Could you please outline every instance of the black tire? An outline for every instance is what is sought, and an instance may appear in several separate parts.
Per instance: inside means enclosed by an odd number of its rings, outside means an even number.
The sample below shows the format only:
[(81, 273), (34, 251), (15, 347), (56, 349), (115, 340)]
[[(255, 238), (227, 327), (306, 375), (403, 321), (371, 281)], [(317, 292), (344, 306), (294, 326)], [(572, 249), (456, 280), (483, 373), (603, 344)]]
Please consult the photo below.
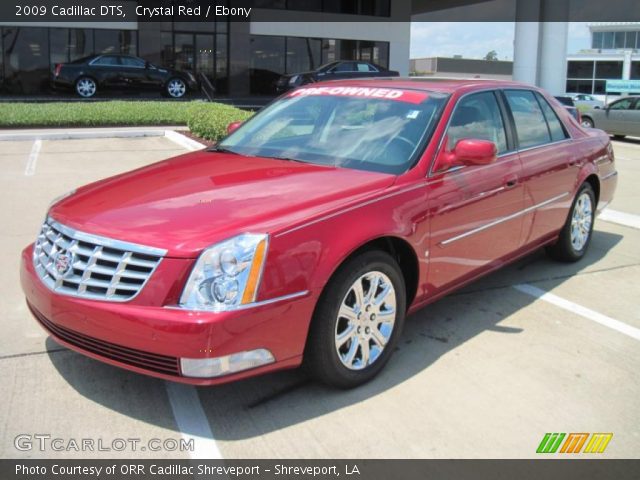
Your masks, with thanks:
[(77, 79), (75, 86), (75, 90), (78, 95), (83, 98), (91, 98), (95, 96), (98, 90), (97, 86), (97, 82), (91, 77), (84, 76)]
[(594, 123), (592, 119), (589, 117), (585, 117), (583, 116), (581, 120), (581, 125), (585, 128), (592, 128), (594, 127)]
[[(573, 202), (566, 221), (555, 244), (547, 247), (546, 250), (550, 257), (556, 260), (564, 262), (575, 262), (581, 259), (585, 254), (588, 249), (592, 236), (593, 228), (595, 217), (596, 204), (595, 195), (592, 187), (588, 182), (584, 182), (580, 187)], [(579, 248), (575, 246), (572, 240), (572, 222), (579, 200), (584, 194), (589, 197), (591, 208), (590, 219), (590, 223), (586, 240), (583, 245)]]
[[(333, 276), (322, 295), (315, 310), (308, 337), (304, 357), (304, 365), (314, 378), (326, 384), (343, 389), (353, 388), (369, 381), (381, 371), (393, 353), (404, 324), (406, 313), (406, 294), (405, 285), (401, 270), (393, 257), (383, 251), (368, 251), (345, 262)], [(358, 370), (348, 368), (339, 357), (336, 341), (339, 325), (345, 318), (339, 318), (338, 312), (345, 301), (353, 294), (352, 287), (359, 279), (368, 274), (375, 275), (381, 272), (391, 284), (395, 292), (395, 322), (384, 347), (368, 365)], [(370, 351), (377, 347), (376, 340), (365, 340)], [(371, 325), (376, 325), (376, 330), (381, 330), (375, 318), (371, 318)], [(358, 352), (363, 358), (362, 346), (357, 346), (356, 351), (356, 359)], [(369, 314), (364, 314), (362, 322), (367, 320)], [(350, 338), (348, 345), (356, 340)], [(363, 336), (365, 327), (361, 327)]]

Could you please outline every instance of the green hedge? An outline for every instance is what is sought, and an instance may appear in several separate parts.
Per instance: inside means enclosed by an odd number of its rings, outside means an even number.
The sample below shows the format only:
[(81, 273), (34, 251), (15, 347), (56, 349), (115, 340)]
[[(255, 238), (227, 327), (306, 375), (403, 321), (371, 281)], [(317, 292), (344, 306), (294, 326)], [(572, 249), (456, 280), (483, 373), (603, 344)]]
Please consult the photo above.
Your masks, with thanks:
[(187, 124), (193, 134), (212, 141), (217, 141), (226, 135), (226, 130), (229, 123), (237, 121), (244, 121), (253, 115), (253, 112), (244, 111), (228, 105), (216, 104), (216, 108), (211, 108), (212, 104), (203, 103), (199, 104), (194, 104), (191, 110)]
[(120, 126), (175, 125), (188, 125), (195, 135), (211, 140), (216, 141), (226, 134), (226, 126), (233, 121), (244, 120), (253, 114), (228, 105), (198, 101), (186, 102), (137, 101), (106, 101), (102, 102), (15, 103), (0, 103), (0, 128), (76, 127)]

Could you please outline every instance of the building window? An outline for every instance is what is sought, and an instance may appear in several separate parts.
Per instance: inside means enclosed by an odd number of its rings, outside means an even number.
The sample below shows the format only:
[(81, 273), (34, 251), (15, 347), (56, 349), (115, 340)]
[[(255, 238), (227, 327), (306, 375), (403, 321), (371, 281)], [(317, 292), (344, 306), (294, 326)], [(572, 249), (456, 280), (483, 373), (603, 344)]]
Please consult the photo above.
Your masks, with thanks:
[(251, 94), (259, 94), (266, 95), (273, 94), (275, 90), (275, 83), (282, 74), (285, 73), (285, 37), (277, 36), (270, 36), (252, 35), (250, 41), (250, 90)]
[(321, 65), (322, 61), (321, 57), (322, 53), (322, 40), (315, 38), (287, 37), (286, 42), (286, 63), (285, 67), (287, 73), (291, 73), (302, 72), (316, 69)]
[(593, 89), (593, 80), (589, 79), (590, 80), (582, 79), (568, 79), (567, 84), (566, 91), (569, 93), (580, 93), (591, 94)]
[(94, 51), (93, 30), (89, 29), (50, 28), (49, 32), (50, 46), (50, 62), (51, 66), (61, 63), (69, 62), (91, 55)]
[(592, 48), (595, 49), (602, 49), (603, 39), (603, 32), (593, 32), (592, 37)]
[(23, 94), (30, 94), (42, 92), (47, 89), (49, 76), (49, 51), (48, 28), (20, 27), (2, 28), (3, 45), (4, 85), (8, 93)]
[(621, 49), (625, 48), (625, 32), (615, 32), (614, 37), (614, 48), (617, 49)]
[(97, 54), (106, 54), (108, 53), (137, 55), (137, 32), (132, 30), (112, 30), (100, 29), (98, 30), (94, 30), (95, 52)]
[(579, 78), (590, 79), (594, 77), (594, 61), (568, 61), (567, 78)]
[(622, 79), (623, 61), (596, 61), (596, 73), (595, 77), (599, 79)]
[(635, 61), (631, 63), (630, 79), (632, 79), (636, 80), (640, 79), (640, 61)]

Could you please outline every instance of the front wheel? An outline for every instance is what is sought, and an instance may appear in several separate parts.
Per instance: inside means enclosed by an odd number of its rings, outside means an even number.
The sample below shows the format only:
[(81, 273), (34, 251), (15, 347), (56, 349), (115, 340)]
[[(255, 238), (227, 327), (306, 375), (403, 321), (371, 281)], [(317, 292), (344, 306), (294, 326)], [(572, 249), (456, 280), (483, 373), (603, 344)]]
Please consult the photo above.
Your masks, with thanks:
[(582, 117), (581, 124), (582, 127), (587, 128), (593, 128), (594, 126), (593, 120), (591, 118), (587, 117)]
[(380, 372), (393, 352), (404, 323), (406, 307), (406, 291), (401, 271), (397, 263), (389, 254), (379, 251), (369, 251), (346, 262), (333, 277), (319, 301), (312, 322), (305, 352), (305, 365), (318, 380), (338, 388), (353, 388), (370, 380)]
[(177, 78), (173, 78), (167, 83), (166, 90), (168, 95), (174, 98), (182, 98), (186, 93), (187, 88), (185, 82), (181, 79)]
[(585, 254), (591, 240), (595, 215), (595, 210), (596, 204), (594, 191), (590, 184), (585, 182), (578, 191), (571, 208), (570, 213), (557, 241), (554, 245), (547, 247), (548, 254), (553, 258), (560, 261), (569, 262), (575, 262), (581, 259)]

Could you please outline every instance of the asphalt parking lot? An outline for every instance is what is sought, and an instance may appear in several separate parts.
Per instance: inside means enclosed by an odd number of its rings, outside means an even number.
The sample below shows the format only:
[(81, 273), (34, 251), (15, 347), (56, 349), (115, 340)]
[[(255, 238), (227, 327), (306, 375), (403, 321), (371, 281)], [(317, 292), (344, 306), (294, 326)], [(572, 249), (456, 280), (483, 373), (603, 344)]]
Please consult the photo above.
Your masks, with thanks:
[[(73, 187), (184, 152), (182, 148), (164, 137), (149, 138), (42, 141), (37, 149), (33, 141), (0, 141), (1, 259), (4, 273), (0, 278), (1, 335), (0, 340), (0, 457), (11, 458), (219, 457), (230, 458), (532, 458), (545, 432), (613, 432), (613, 437), (603, 458), (638, 458), (640, 454), (640, 339), (640, 320), (640, 141), (615, 142), (620, 184), (607, 221), (597, 220), (589, 255), (578, 264), (554, 264), (540, 251), (418, 312), (409, 319), (398, 350), (379, 378), (355, 391), (336, 391), (311, 382), (299, 371), (282, 372), (219, 387), (197, 388), (172, 384), (110, 367), (55, 344), (31, 317), (25, 305), (18, 278), (20, 250), (34, 239), (50, 201)], [(112, 447), (114, 439), (141, 439), (139, 450), (78, 452), (65, 447), (71, 439), (103, 439), (103, 446)], [(13, 439), (22, 434), (44, 434), (63, 439), (63, 451), (16, 450)], [(195, 438), (196, 452), (165, 452), (144, 448), (150, 439), (178, 439)]]

